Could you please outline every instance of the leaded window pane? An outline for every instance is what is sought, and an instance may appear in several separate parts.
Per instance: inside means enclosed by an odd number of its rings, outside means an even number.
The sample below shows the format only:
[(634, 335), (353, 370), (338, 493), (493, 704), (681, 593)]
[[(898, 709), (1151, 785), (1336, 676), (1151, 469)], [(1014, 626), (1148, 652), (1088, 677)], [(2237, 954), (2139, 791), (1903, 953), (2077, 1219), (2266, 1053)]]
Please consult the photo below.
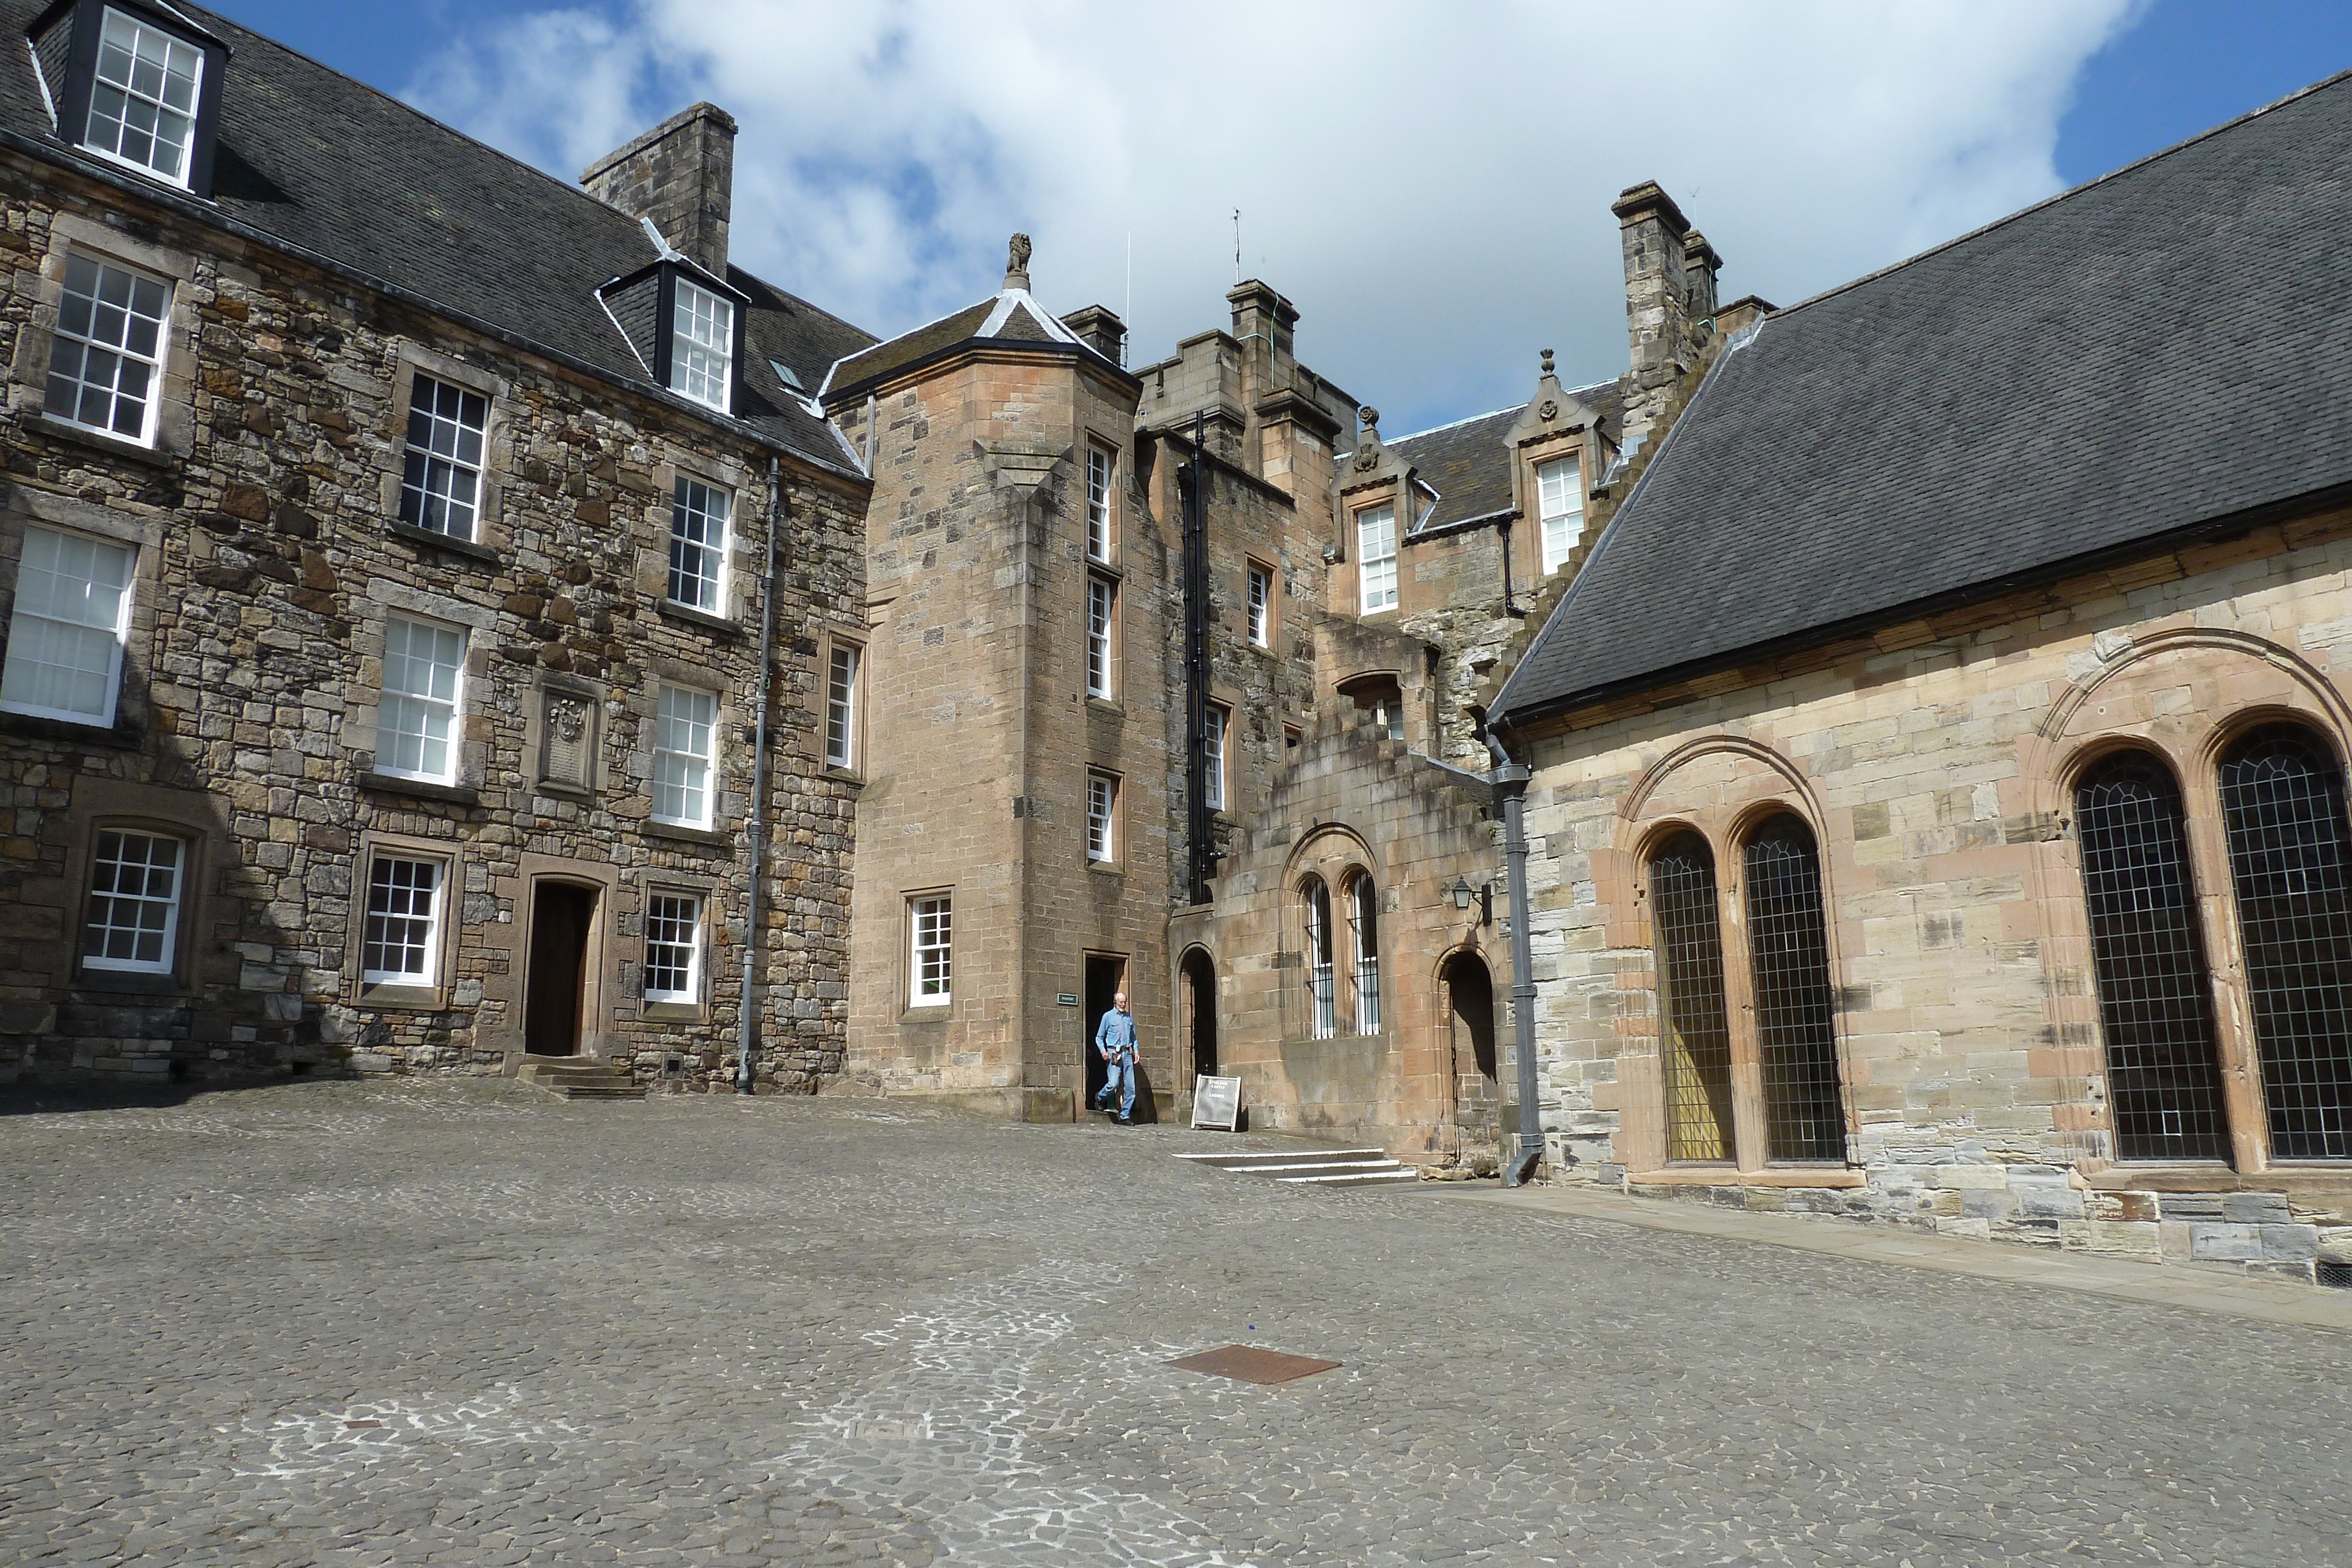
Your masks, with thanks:
[(1370, 875), (1359, 875), (1349, 885), (1352, 923), (1354, 929), (1353, 976), (1356, 1032), (1362, 1035), (1379, 1034), (1382, 1026), (1380, 990), (1377, 889)]
[(484, 395), (418, 373), (413, 377), (401, 502), (401, 520), (411, 526), (470, 541), (476, 539), (488, 404)]
[(1669, 1160), (1721, 1161), (1734, 1157), (1729, 1040), (1724, 998), (1724, 976), (1713, 855), (1706, 841), (1692, 832), (1672, 839), (1651, 861), (1650, 878), (1661, 996), (1662, 1051)]
[(1822, 879), (1815, 842), (1810, 830), (1794, 816), (1780, 816), (1763, 825), (1746, 845), (1744, 888), (1752, 962), (1769, 1159), (1840, 1161), (1846, 1155), (1836, 1048), (1834, 996), (1829, 972)]
[(2105, 1051), (2107, 1084), (2119, 1155), (2129, 1160), (2221, 1159), (2229, 1147), (2220, 1097), (2212, 1005), (2186, 848), (2180, 792), (2168, 769), (2147, 754), (2126, 751), (2096, 763), (2075, 787), (2075, 809), (2093, 958)]
[(2221, 761), (2220, 784), (2273, 1158), (2283, 1160), (2352, 1158), (2352, 844), (2347, 844), (2342, 771), (2321, 738), (2297, 725), (2259, 728), (2234, 746)]
[(1314, 1039), (1328, 1039), (1337, 1036), (1336, 983), (1331, 912), (1328, 886), (1318, 878), (1310, 878), (1302, 889), (1306, 932), (1307, 973)]

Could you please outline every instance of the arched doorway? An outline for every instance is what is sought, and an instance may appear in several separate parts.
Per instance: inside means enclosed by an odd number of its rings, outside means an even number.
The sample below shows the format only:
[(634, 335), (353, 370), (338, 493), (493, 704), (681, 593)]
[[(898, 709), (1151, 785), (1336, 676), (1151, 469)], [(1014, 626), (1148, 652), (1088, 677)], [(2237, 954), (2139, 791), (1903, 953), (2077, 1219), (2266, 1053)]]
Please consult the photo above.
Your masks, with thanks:
[(1451, 1038), (1455, 1120), (1464, 1157), (1474, 1162), (1500, 1145), (1503, 1103), (1496, 1045), (1495, 995), (1490, 970), (1479, 956), (1465, 951), (1448, 957), (1440, 974)]
[(1217, 988), (1213, 964), (1205, 950), (1194, 946), (1184, 955), (1181, 967), (1192, 1054), (1192, 1071), (1195, 1077), (1219, 1074), (1217, 1042)]

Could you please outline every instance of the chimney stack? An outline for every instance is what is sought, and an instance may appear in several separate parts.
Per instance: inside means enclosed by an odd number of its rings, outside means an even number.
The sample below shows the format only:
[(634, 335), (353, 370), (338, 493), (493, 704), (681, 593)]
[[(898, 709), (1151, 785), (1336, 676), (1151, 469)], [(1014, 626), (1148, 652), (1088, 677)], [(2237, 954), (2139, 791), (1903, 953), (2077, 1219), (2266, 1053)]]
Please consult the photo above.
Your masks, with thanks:
[(1717, 277), (1722, 264), (1720, 257), (1702, 234), (1693, 228), (1682, 236), (1685, 265), (1685, 296), (1687, 316), (1694, 322), (1715, 317), (1717, 308)]
[(649, 219), (671, 246), (720, 279), (726, 277), (731, 204), (732, 157), (738, 122), (724, 110), (705, 101), (692, 106), (593, 164), (582, 176), (582, 184), (592, 195), (631, 216)]
[(1099, 304), (1087, 307), (1060, 318), (1063, 323), (1090, 347), (1115, 364), (1124, 364), (1122, 357), (1126, 328), (1120, 318)]
[[(1671, 197), (1652, 181), (1624, 190), (1611, 210), (1620, 218), (1631, 360), (1623, 413), (1625, 440), (1629, 445), (1645, 433), (1665, 401), (1667, 391), (1688, 365), (1692, 345), (1690, 298), (1692, 262), (1685, 240), (1693, 231)], [(1709, 246), (1702, 251), (1707, 261), (1696, 269), (1706, 274), (1710, 304), (1713, 291), (1713, 252)]]

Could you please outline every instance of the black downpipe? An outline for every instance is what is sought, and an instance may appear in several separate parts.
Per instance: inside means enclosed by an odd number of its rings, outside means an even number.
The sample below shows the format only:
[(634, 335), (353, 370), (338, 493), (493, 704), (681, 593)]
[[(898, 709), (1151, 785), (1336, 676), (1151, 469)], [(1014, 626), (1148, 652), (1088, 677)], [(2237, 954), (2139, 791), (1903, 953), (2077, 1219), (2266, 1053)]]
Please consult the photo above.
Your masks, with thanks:
[(1511, 517), (1507, 515), (1498, 521), (1497, 528), (1501, 544), (1503, 595), (1503, 612), (1506, 616), (1523, 618), (1530, 612), (1515, 604), (1512, 569), (1512, 543), (1513, 530)]
[(1184, 664), (1186, 685), (1186, 797), (1188, 818), (1188, 903), (1195, 905), (1210, 902), (1209, 882), (1215, 875), (1216, 855), (1213, 841), (1213, 819), (1206, 800), (1205, 718), (1210, 672), (1207, 628), (1208, 593), (1204, 514), (1207, 485), (1204, 414), (1196, 413), (1192, 457), (1177, 473), (1182, 524), (1182, 574), (1184, 602)]

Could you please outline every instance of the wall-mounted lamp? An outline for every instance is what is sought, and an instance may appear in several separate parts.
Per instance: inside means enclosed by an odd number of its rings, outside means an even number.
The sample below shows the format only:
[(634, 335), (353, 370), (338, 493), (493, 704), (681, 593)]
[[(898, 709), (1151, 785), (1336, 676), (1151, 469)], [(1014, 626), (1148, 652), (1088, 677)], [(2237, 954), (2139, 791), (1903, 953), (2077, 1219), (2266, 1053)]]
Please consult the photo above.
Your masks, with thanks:
[(1474, 888), (1468, 882), (1465, 875), (1460, 875), (1448, 890), (1454, 906), (1459, 911), (1466, 912), (1470, 908), (1473, 896), (1476, 899), (1480, 913), (1481, 926), (1491, 925), (1491, 883)]

